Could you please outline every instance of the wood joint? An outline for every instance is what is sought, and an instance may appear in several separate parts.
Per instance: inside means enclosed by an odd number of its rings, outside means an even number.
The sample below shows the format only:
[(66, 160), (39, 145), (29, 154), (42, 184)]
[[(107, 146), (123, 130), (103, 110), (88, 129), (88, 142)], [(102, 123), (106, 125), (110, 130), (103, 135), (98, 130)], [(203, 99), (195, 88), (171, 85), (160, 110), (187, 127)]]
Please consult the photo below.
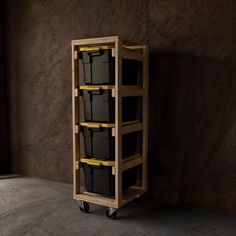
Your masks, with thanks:
[(77, 160), (75, 163), (76, 166), (75, 167), (77, 171), (79, 168), (79, 162)]
[(115, 137), (116, 133), (116, 128), (112, 128), (112, 137)]
[(78, 51), (74, 51), (74, 59), (77, 60), (78, 58)]
[(77, 125), (75, 125), (75, 133), (78, 134), (79, 132), (79, 126)]
[(77, 87), (76, 89), (75, 87), (74, 93), (76, 98), (77, 97), (78, 97), (79, 92)]
[(112, 89), (112, 97), (115, 97), (116, 96), (116, 92), (115, 89)]
[(112, 48), (112, 57), (115, 57), (115, 48)]

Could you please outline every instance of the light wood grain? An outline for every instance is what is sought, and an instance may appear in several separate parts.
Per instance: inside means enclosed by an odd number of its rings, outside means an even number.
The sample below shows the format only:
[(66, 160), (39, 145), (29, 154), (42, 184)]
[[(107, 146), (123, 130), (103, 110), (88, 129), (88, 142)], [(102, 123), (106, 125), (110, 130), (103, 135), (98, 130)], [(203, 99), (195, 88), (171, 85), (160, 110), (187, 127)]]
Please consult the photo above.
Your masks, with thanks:
[(143, 94), (143, 90), (141, 86), (122, 86), (122, 95), (123, 97), (136, 96), (142, 96)]
[(122, 201), (122, 135), (121, 131), (122, 125), (122, 98), (121, 94), (122, 84), (122, 50), (121, 52), (122, 40), (118, 37), (115, 44), (115, 83), (116, 89), (115, 87), (116, 92), (115, 101), (115, 123), (116, 127), (115, 138), (115, 169), (116, 167), (115, 176), (115, 197), (116, 203), (119, 207)]
[(79, 81), (78, 76), (78, 61), (75, 57), (77, 49), (76, 47), (72, 45), (72, 130), (73, 150), (73, 188), (74, 194), (78, 194), (80, 191), (80, 171), (77, 167), (79, 160), (79, 147), (78, 143), (80, 142), (79, 138), (78, 129), (77, 125), (79, 121), (79, 116), (78, 112), (79, 108), (78, 93), (78, 89), (76, 93), (76, 89), (78, 86)]
[(118, 206), (114, 198), (110, 198), (106, 196), (101, 195), (87, 192), (82, 192), (84, 193), (74, 195), (74, 199), (82, 201), (86, 201), (92, 203), (101, 205), (116, 208), (118, 208)]
[(118, 36), (109, 36), (111, 37), (106, 37), (94, 38), (82, 39), (76, 40), (72, 40), (72, 45), (82, 46), (83, 45), (90, 46), (88, 45), (101, 44), (106, 44), (113, 43), (113, 44), (118, 40)]
[(142, 162), (142, 158), (143, 160), (142, 156), (140, 156), (136, 157), (136, 158), (126, 162), (123, 162), (122, 169), (122, 171), (124, 171), (136, 166), (141, 164)]
[(143, 157), (142, 176), (142, 186), (144, 191), (147, 191), (148, 175), (147, 176), (148, 166), (148, 75), (148, 56), (149, 58), (148, 50), (148, 46), (144, 46), (143, 49), (143, 95), (143, 150)]
[(142, 61), (143, 60), (143, 56), (142, 53), (138, 52), (128, 48), (122, 48), (122, 58), (127, 59), (138, 61)]
[(142, 190), (138, 189), (134, 187), (132, 187), (130, 188), (123, 193), (122, 204), (120, 205), (124, 205), (133, 200), (136, 198), (137, 198), (143, 194), (145, 192)]
[[(73, 144), (73, 172), (74, 198), (81, 201), (85, 201), (110, 207), (118, 208), (142, 194), (146, 190), (147, 176), (147, 114), (148, 108), (147, 93), (148, 85), (147, 81), (148, 75), (148, 61), (147, 59), (148, 51), (145, 45), (136, 45), (133, 43), (128, 43), (122, 45), (122, 39), (117, 36), (109, 37), (77, 40), (72, 40), (72, 122)], [(109, 124), (112, 129), (112, 134), (115, 138), (115, 165), (112, 169), (112, 174), (115, 175), (115, 195), (112, 197), (108, 197), (97, 194), (82, 192), (80, 184), (80, 142), (79, 138), (80, 138), (79, 130), (81, 125), (99, 126), (107, 124), (90, 123), (80, 122), (79, 95), (80, 95), (78, 54), (79, 46), (86, 46), (97, 45), (95, 44), (103, 45), (112, 44), (114, 45), (113, 54), (115, 57), (115, 86), (107, 87), (107, 89), (112, 89), (112, 96), (115, 97), (115, 124)], [(122, 58), (126, 58), (143, 62), (143, 86), (122, 86)], [(137, 121), (133, 121), (122, 124), (122, 96), (143, 96), (143, 122)], [(122, 135), (124, 134), (143, 130), (143, 153), (127, 160), (122, 160)], [(142, 187), (138, 189), (134, 187), (122, 193), (122, 171), (129, 169), (129, 168), (142, 164)], [(83, 89), (94, 89), (94, 86), (80, 87)]]
[(143, 128), (143, 123), (141, 122), (137, 123), (128, 125), (122, 127), (122, 134), (133, 133), (131, 132), (141, 131)]

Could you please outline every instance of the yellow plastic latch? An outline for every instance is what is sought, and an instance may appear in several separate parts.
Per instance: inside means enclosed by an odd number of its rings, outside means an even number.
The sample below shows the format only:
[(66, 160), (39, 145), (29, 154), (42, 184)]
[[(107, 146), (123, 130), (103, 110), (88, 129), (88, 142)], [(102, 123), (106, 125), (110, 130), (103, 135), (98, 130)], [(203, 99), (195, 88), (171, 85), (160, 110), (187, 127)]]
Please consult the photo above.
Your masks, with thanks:
[(79, 87), (81, 88), (79, 89), (84, 90), (102, 90), (100, 89), (106, 90), (113, 89), (116, 87), (111, 85), (109, 86), (83, 86), (85, 85)]
[(85, 126), (93, 128), (98, 128), (102, 127), (100, 123), (94, 123), (84, 122), (80, 122), (81, 127), (82, 126)]
[(82, 158), (81, 157), (80, 162), (90, 164), (88, 165), (99, 166), (115, 166), (115, 161), (102, 160), (94, 158)]
[(82, 162), (86, 163), (90, 165), (101, 166), (101, 162), (99, 162), (94, 159), (85, 159), (83, 162), (83, 158), (81, 158), (81, 162)]
[(86, 122), (80, 122), (80, 126), (84, 126), (94, 128), (103, 128), (101, 127), (106, 128), (114, 128), (115, 126), (115, 124), (100, 123)]
[(87, 47), (80, 47), (79, 51), (93, 51), (106, 50), (111, 49), (115, 47), (114, 45), (100, 45), (102, 46)]

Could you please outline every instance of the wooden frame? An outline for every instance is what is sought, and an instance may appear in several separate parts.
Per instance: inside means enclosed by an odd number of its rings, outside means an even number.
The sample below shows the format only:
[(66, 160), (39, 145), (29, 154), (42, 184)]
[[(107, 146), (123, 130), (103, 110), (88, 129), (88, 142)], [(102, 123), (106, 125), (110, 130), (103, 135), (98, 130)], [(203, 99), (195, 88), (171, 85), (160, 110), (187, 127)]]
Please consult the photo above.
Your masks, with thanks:
[[(72, 49), (72, 125), (73, 147), (73, 191), (74, 199), (82, 201), (85, 201), (114, 208), (118, 208), (144, 193), (147, 189), (147, 155), (148, 133), (148, 47), (139, 43), (135, 43), (124, 41), (119, 36), (111, 36), (113, 37), (92, 38), (88, 39), (74, 40), (71, 41)], [(115, 98), (115, 122), (112, 132), (115, 137), (115, 165), (112, 169), (112, 171), (115, 176), (115, 197), (110, 197), (81, 191), (80, 180), (80, 136), (79, 132), (80, 120), (79, 111), (80, 113), (79, 102), (80, 89), (79, 80), (79, 64), (78, 51), (81, 46), (92, 46), (96, 45), (114, 45), (113, 55), (115, 56), (115, 86), (112, 90), (112, 94)], [(122, 124), (122, 98), (127, 96), (141, 96), (143, 99), (143, 113), (142, 122), (136, 122), (128, 124)], [(143, 66), (142, 86), (122, 86), (122, 58), (136, 60), (142, 62)], [(122, 135), (128, 133), (141, 130), (142, 132), (142, 153), (126, 160), (122, 160)], [(122, 171), (123, 171), (138, 165), (142, 165), (142, 175), (141, 186), (134, 186), (122, 193)]]

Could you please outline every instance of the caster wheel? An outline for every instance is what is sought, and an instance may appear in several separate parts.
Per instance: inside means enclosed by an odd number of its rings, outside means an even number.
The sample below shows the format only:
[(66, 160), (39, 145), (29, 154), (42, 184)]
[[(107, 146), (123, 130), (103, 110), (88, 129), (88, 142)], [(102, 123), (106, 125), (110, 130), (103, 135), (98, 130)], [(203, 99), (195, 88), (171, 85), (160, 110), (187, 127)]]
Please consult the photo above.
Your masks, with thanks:
[(87, 202), (83, 201), (79, 202), (79, 205), (81, 212), (86, 213), (90, 212), (89, 211), (89, 204)]
[(107, 208), (106, 214), (107, 218), (112, 219), (116, 219), (117, 217), (117, 210), (112, 210), (109, 208), (108, 210)]

